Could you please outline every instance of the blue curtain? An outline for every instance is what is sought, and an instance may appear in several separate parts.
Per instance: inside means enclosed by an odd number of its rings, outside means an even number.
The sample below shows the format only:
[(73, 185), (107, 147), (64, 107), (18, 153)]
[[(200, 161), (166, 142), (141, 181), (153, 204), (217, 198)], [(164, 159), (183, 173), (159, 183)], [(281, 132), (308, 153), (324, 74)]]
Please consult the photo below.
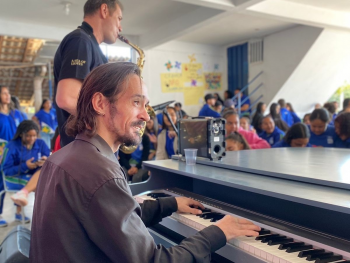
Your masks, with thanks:
[[(245, 44), (234, 46), (227, 49), (228, 67), (228, 89), (233, 93), (237, 88), (242, 89), (247, 85), (248, 81), (248, 73), (249, 69), (248, 60), (248, 43)], [(248, 89), (243, 93), (247, 94)]]

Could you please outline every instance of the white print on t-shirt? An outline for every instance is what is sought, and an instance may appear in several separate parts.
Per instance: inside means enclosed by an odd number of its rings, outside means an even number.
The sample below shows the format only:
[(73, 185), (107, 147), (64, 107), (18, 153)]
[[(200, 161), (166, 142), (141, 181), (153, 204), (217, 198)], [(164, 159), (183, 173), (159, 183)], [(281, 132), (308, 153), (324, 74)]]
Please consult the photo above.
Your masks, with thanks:
[(333, 144), (333, 140), (332, 136), (328, 136), (327, 139), (327, 143), (329, 144)]

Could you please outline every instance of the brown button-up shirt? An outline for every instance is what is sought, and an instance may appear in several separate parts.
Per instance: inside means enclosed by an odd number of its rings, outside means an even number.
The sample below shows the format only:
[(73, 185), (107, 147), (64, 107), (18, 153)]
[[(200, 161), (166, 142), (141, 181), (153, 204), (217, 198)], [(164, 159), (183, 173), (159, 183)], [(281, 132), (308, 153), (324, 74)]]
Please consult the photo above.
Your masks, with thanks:
[(109, 145), (98, 135), (91, 138), (85, 135), (81, 134), (71, 143), (49, 157), (43, 166), (37, 188), (32, 227), (30, 255), (30, 261), (35, 263), (72, 262), (128, 262), (133, 263), (156, 262), (210, 262), (210, 253), (224, 245), (226, 240), (222, 231), (217, 226), (212, 226), (201, 231), (193, 237), (185, 239), (180, 245), (167, 249), (160, 245), (156, 245), (146, 227), (160, 222), (163, 217), (168, 216), (177, 210), (177, 204), (175, 198), (164, 198), (157, 201), (146, 201), (141, 207), (134, 199), (121, 168)]

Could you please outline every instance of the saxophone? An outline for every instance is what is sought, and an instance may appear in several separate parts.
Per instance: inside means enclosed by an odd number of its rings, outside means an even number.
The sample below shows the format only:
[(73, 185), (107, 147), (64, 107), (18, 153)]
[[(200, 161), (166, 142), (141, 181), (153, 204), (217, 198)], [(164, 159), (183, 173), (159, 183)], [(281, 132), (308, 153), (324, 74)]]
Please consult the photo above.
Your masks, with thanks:
[[(118, 39), (130, 46), (138, 52), (139, 56), (137, 60), (137, 66), (138, 66), (140, 70), (141, 77), (142, 79), (142, 73), (145, 61), (145, 56), (144, 52), (141, 48), (136, 45), (132, 43), (122, 35), (118, 35)], [(138, 146), (129, 146), (129, 147), (123, 144), (122, 146), (121, 144), (120, 150), (126, 154), (130, 154), (136, 150)], [(151, 106), (147, 105), (147, 113), (149, 114), (150, 118), (155, 118), (156, 115), (155, 112)], [(146, 123), (145, 122), (143, 127), (139, 132), (139, 136), (142, 137), (144, 133), (146, 127)]]

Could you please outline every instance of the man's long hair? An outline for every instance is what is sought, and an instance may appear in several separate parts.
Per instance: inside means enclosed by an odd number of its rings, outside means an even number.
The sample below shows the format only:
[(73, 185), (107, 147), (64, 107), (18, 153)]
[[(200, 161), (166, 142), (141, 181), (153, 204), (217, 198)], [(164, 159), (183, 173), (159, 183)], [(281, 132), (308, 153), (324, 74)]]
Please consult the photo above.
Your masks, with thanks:
[(111, 63), (102, 65), (96, 68), (85, 78), (78, 98), (76, 116), (71, 115), (67, 121), (66, 132), (69, 136), (76, 136), (77, 134), (84, 133), (89, 136), (95, 136), (97, 127), (96, 119), (97, 113), (94, 109), (92, 103), (92, 99), (95, 93), (100, 93), (108, 99), (111, 104), (116, 102), (118, 95), (124, 91), (127, 86), (127, 82), (130, 76), (134, 74), (140, 77), (140, 70), (136, 64), (128, 62), (119, 62), (115, 63)]

